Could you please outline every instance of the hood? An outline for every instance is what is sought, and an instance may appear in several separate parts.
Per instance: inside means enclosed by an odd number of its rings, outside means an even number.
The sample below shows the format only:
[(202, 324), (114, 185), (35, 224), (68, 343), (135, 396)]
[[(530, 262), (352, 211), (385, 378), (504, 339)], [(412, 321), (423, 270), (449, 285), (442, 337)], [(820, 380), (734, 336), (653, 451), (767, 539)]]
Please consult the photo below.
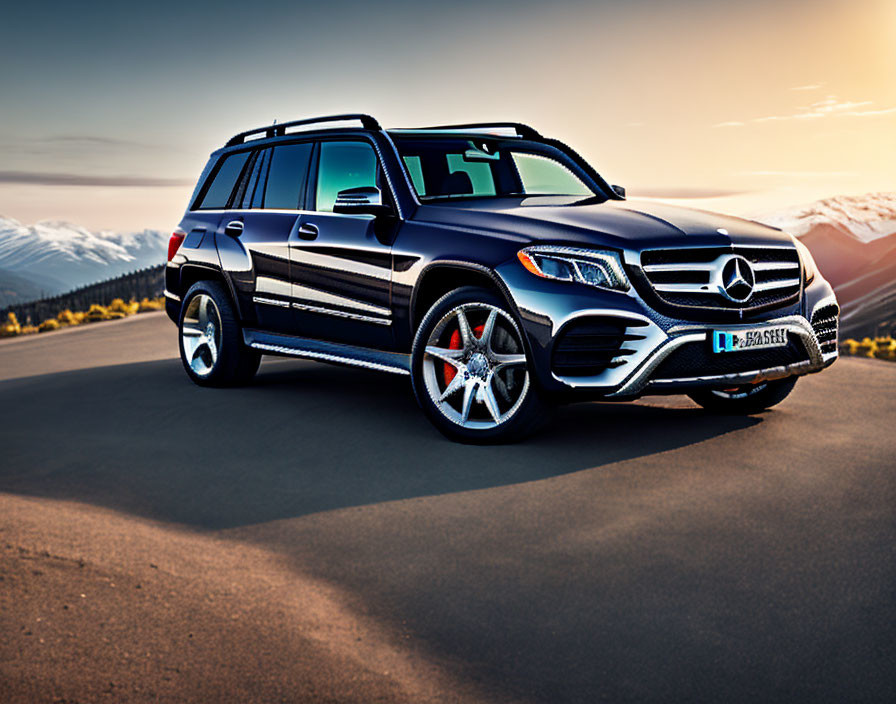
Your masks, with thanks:
[(609, 201), (597, 203), (562, 197), (548, 197), (472, 199), (420, 206), (415, 219), (476, 229), (481, 228), (500, 231), (516, 239), (522, 238), (542, 242), (558, 242), (636, 249), (666, 246), (793, 243), (790, 235), (774, 228), (751, 221), (701, 210), (683, 208), (650, 201)]

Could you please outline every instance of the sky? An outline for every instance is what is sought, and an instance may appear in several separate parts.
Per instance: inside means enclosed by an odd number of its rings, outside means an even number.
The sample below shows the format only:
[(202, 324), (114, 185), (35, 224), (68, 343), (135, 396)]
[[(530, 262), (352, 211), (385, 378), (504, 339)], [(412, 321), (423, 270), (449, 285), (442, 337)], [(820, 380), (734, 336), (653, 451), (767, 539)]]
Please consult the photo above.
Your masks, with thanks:
[(573, 146), (611, 182), (626, 186), (630, 196), (702, 198), (732, 211), (896, 188), (896, 0), (680, 0), (557, 2), (466, 0), (436, 3), (395, 0), (310, 3), (283, 0), (127, 3), (98, 0), (87, 3), (22, 3), (5, 7), (0, 55), (0, 214), (26, 223), (64, 219), (95, 229), (170, 229), (177, 224), (207, 156), (235, 132), (273, 122), (331, 113), (368, 112), (388, 127), (488, 120), (522, 121)]

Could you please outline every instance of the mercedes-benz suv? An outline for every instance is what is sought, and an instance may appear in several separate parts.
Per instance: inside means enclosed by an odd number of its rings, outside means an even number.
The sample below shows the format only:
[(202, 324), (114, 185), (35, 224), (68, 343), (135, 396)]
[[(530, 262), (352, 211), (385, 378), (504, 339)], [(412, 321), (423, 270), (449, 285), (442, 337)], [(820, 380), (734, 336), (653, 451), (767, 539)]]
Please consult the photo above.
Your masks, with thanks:
[(623, 188), (610, 185), (571, 148), (518, 123), (454, 125), (414, 129), (384, 129), (370, 116), (352, 114), (276, 124), (238, 134), (212, 154), (169, 245), (166, 279), (167, 313), (179, 328), (181, 358), (187, 375), (199, 385), (224, 386), (249, 382), (265, 353), (359, 366), (409, 377), (422, 411), (447, 437), (469, 443), (514, 440), (534, 430), (554, 403), (588, 399), (629, 400), (645, 394), (685, 393), (710, 412), (755, 413), (784, 400), (800, 375), (822, 370), (837, 358), (838, 306), (830, 285), (820, 276), (807, 249), (791, 235), (751, 221), (649, 202), (627, 202)]

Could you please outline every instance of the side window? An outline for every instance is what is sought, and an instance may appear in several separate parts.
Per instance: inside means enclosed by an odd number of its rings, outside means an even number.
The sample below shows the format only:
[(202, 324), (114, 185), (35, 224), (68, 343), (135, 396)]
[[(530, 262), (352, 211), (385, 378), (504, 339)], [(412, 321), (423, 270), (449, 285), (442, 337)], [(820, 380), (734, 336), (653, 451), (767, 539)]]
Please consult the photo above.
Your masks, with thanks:
[(310, 157), (312, 150), (312, 143), (302, 143), (298, 144), (289, 144), (275, 147), (271, 156), (263, 204), (264, 209), (302, 209), (304, 205), (304, 194)]
[(246, 178), (244, 177), (240, 192), (237, 193), (240, 200), (240, 208), (245, 209), (250, 208), (253, 199), (253, 195), (257, 186), (259, 173), (264, 159), (264, 150), (257, 152), (250, 167), (251, 171)]
[(265, 189), (267, 176), (271, 158), (272, 149), (267, 149), (262, 152), (257, 161), (258, 167), (257, 178), (251, 198), (250, 204), (247, 207), (254, 209), (258, 209), (263, 207)]
[(229, 155), (221, 162), (198, 207), (200, 209), (221, 209), (226, 208), (238, 179), (251, 152), (246, 151)]
[(372, 146), (365, 142), (321, 142), (315, 210), (326, 212), (332, 212), (338, 192), (347, 189), (361, 187), (377, 187), (377, 158)]

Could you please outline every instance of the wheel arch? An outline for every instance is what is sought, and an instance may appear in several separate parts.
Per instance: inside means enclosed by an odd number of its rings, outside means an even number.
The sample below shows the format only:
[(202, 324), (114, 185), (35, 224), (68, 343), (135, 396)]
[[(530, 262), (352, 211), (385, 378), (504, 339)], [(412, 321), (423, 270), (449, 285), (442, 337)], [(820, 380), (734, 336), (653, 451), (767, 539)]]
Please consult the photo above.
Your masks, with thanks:
[(428, 311), (436, 301), (451, 291), (464, 286), (475, 286), (494, 291), (503, 299), (519, 322), (519, 312), (511, 295), (505, 284), (493, 270), (483, 265), (465, 261), (444, 260), (431, 263), (423, 269), (414, 288), (410, 303), (410, 320), (413, 334)]

